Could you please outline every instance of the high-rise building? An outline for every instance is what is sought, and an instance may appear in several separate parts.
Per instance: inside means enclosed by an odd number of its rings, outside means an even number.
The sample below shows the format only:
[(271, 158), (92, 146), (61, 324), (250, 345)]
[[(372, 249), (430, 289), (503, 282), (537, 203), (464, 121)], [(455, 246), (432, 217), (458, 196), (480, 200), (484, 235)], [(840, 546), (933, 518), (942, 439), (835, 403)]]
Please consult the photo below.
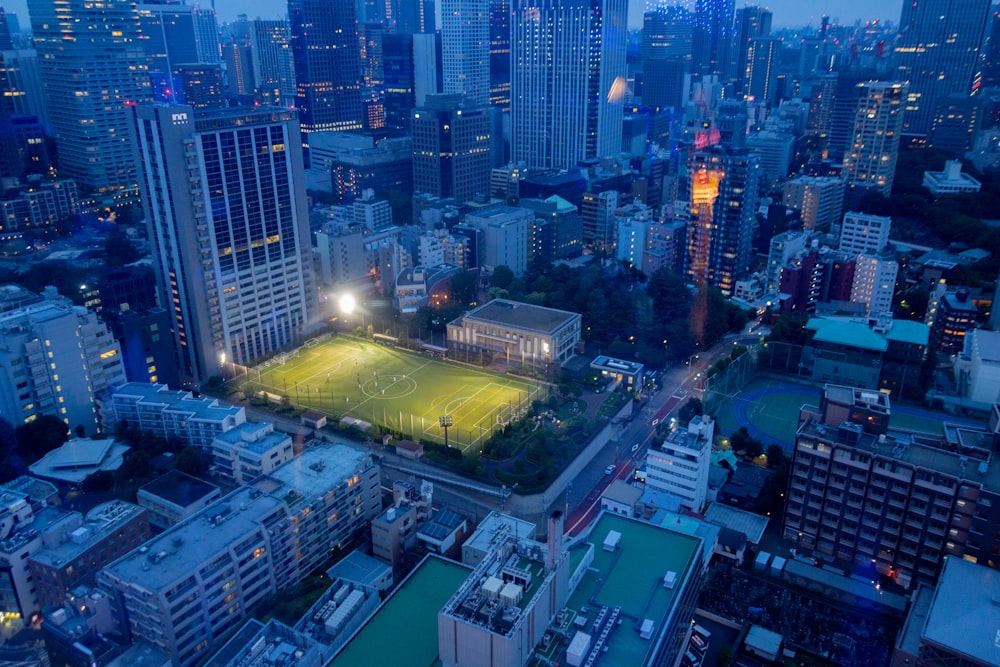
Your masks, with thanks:
[(759, 157), (747, 149), (716, 146), (710, 150), (694, 153), (689, 167), (691, 220), (688, 230), (688, 275), (692, 280), (720, 288), (726, 296), (732, 295), (737, 280), (743, 277), (749, 271), (760, 175)]
[(120, 346), (96, 314), (61, 297), (51, 288), (43, 302), (29, 305), (0, 315), (0, 395), (0, 416), (15, 426), (29, 422), (41, 415), (55, 415), (72, 429), (82, 425), (88, 434), (96, 434), (99, 426), (96, 395), (114, 384), (124, 381), (125, 375)]
[(361, 89), (361, 67), (354, 2), (346, 0), (331, 3), (323, 0), (288, 0), (288, 10), (297, 94), (296, 105), (304, 135), (314, 132), (325, 131), (357, 130), (362, 128)]
[(510, 58), (510, 0), (489, 0), (489, 70), (490, 78), (489, 105), (499, 107), (505, 113), (510, 112), (511, 81)]
[(951, 94), (969, 95), (975, 93), (974, 75), (979, 65), (979, 50), (982, 44), (991, 4), (990, 0), (928, 0), (921, 2), (903, 2), (900, 29), (894, 48), (895, 79), (909, 82), (903, 131), (909, 134), (927, 135), (930, 131), (935, 102), (941, 97)]
[(222, 56), (227, 75), (227, 91), (231, 96), (247, 99), (254, 95), (253, 51), (248, 41), (240, 40), (222, 45)]
[(891, 318), (893, 299), (899, 267), (892, 254), (861, 253), (857, 257), (850, 301), (865, 306), (867, 316), (876, 318), (880, 317)]
[(781, 49), (782, 42), (779, 38), (766, 37), (752, 39), (746, 54), (746, 62), (743, 77), (743, 91), (746, 97), (751, 98), (758, 102), (775, 104), (778, 97), (778, 72), (780, 61), (779, 53)]
[(214, 10), (189, 5), (172, 3), (141, 3), (137, 5), (141, 31), (141, 43), (148, 60), (150, 74), (169, 75), (177, 65), (200, 63), (217, 63), (219, 59), (219, 39)]
[(694, 47), (694, 71), (707, 75), (724, 76), (729, 68), (729, 55), (732, 48), (735, 0), (696, 0), (694, 18), (695, 23), (693, 49)]
[(867, 82), (858, 84), (858, 94), (848, 146), (843, 160), (844, 177), (853, 191), (877, 191), (888, 197), (892, 188), (904, 118), (908, 85), (900, 82)]
[(623, 0), (513, 0), (511, 20), (511, 104), (512, 162), (523, 162), (531, 169), (569, 169), (581, 160), (615, 154), (620, 151), (626, 80), (625, 58), (627, 1)]
[(221, 63), (198, 63), (200, 64), (180, 65), (174, 69), (174, 84), (182, 92), (177, 98), (179, 103), (183, 103), (199, 109), (222, 107), (226, 106), (226, 90)]
[(61, 175), (75, 179), (110, 205), (132, 201), (138, 194), (133, 158), (129, 137), (127, 105), (148, 100), (151, 94), (147, 62), (141, 46), (139, 16), (134, 0), (111, 0), (107, 2), (32, 0), (28, 3), (36, 49), (41, 60), (51, 125), (56, 134)]
[(143, 202), (162, 302), (171, 312), (182, 377), (202, 380), (221, 374), (226, 364), (248, 365), (301, 337), (317, 311), (309, 237), (299, 129), (294, 112), (272, 108), (238, 108), (200, 112), (183, 105), (142, 105), (133, 107), (136, 151), (141, 175)]
[(746, 83), (750, 77), (748, 72), (753, 60), (751, 56), (755, 40), (770, 37), (773, 13), (759, 6), (748, 6), (736, 10), (732, 52), (730, 78), (734, 80), (737, 92), (746, 92)]
[(249, 22), (254, 87), (256, 100), (262, 104), (288, 107), (294, 104), (296, 92), (295, 77), (292, 55), (290, 26), (288, 20), (264, 20), (259, 18)]
[(487, 104), (489, 100), (490, 86), (490, 0), (442, 0), (442, 51), (444, 76), (443, 93), (465, 95), (478, 104)]
[(426, 193), (439, 197), (453, 197), (461, 202), (471, 200), (475, 194), (488, 194), (491, 171), (489, 109), (460, 95), (428, 95), (423, 106), (413, 111), (411, 118), (411, 131), (413, 138), (413, 190), (418, 193)]
[(643, 105), (655, 109), (670, 107), (679, 109), (685, 100), (685, 75), (690, 74), (693, 27), (690, 13), (678, 6), (658, 8), (645, 13), (640, 54), (642, 59), (641, 97)]
[(679, 498), (683, 508), (693, 512), (702, 512), (707, 501), (709, 474), (715, 426), (714, 420), (707, 416), (696, 416), (689, 424), (686, 431), (677, 430), (670, 434), (658, 448), (650, 448), (646, 458), (646, 487)]
[(386, 128), (400, 132), (408, 132), (410, 117), (410, 113), (416, 105), (415, 90), (414, 38), (412, 34), (384, 34), (382, 38), (382, 56), (383, 68), (385, 123)]

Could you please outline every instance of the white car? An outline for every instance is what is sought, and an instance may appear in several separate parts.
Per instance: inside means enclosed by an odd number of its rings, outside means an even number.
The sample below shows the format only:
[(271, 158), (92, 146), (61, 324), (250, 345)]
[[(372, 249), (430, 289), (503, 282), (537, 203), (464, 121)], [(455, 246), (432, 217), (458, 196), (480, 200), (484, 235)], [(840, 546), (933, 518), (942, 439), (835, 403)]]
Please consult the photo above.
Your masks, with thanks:
[(610, 475), (614, 473), (616, 469), (615, 465), (612, 464), (607, 466), (604, 470), (604, 474), (606, 475)]

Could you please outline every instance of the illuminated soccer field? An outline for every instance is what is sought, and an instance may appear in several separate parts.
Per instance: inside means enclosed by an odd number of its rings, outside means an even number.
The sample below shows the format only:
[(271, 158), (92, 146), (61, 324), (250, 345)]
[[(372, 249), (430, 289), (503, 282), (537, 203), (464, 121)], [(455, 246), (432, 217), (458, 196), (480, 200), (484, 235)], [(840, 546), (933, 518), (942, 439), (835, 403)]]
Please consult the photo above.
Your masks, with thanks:
[(415, 437), (444, 443), (444, 430), (439, 424), (439, 417), (450, 414), (453, 424), (448, 430), (449, 444), (467, 451), (472, 448), (478, 451), (494, 431), (524, 414), (540, 388), (536, 383), (353, 338), (339, 336), (312, 342), (285, 356), (279, 356), (260, 366), (248, 370), (246, 381), (247, 392), (265, 391), (273, 397), (287, 397), (293, 406), (314, 409), (337, 418), (347, 416)]

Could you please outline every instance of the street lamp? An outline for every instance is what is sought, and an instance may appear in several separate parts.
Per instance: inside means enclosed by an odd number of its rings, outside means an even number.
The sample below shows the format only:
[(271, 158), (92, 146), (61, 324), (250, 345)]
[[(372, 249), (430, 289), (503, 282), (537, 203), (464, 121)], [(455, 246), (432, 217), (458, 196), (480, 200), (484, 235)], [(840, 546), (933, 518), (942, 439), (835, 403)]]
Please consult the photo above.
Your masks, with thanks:
[(225, 367), (227, 356), (225, 351), (221, 351), (219, 354), (220, 370), (224, 379), (226, 378)]

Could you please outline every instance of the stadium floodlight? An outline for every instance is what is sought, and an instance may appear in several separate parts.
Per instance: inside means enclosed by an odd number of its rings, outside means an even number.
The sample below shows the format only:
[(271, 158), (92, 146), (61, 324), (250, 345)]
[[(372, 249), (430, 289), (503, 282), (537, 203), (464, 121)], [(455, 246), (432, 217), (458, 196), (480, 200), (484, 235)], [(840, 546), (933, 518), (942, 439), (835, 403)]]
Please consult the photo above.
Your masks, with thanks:
[(342, 312), (349, 315), (355, 310), (356, 306), (355, 298), (350, 294), (344, 294), (339, 299), (338, 304)]

